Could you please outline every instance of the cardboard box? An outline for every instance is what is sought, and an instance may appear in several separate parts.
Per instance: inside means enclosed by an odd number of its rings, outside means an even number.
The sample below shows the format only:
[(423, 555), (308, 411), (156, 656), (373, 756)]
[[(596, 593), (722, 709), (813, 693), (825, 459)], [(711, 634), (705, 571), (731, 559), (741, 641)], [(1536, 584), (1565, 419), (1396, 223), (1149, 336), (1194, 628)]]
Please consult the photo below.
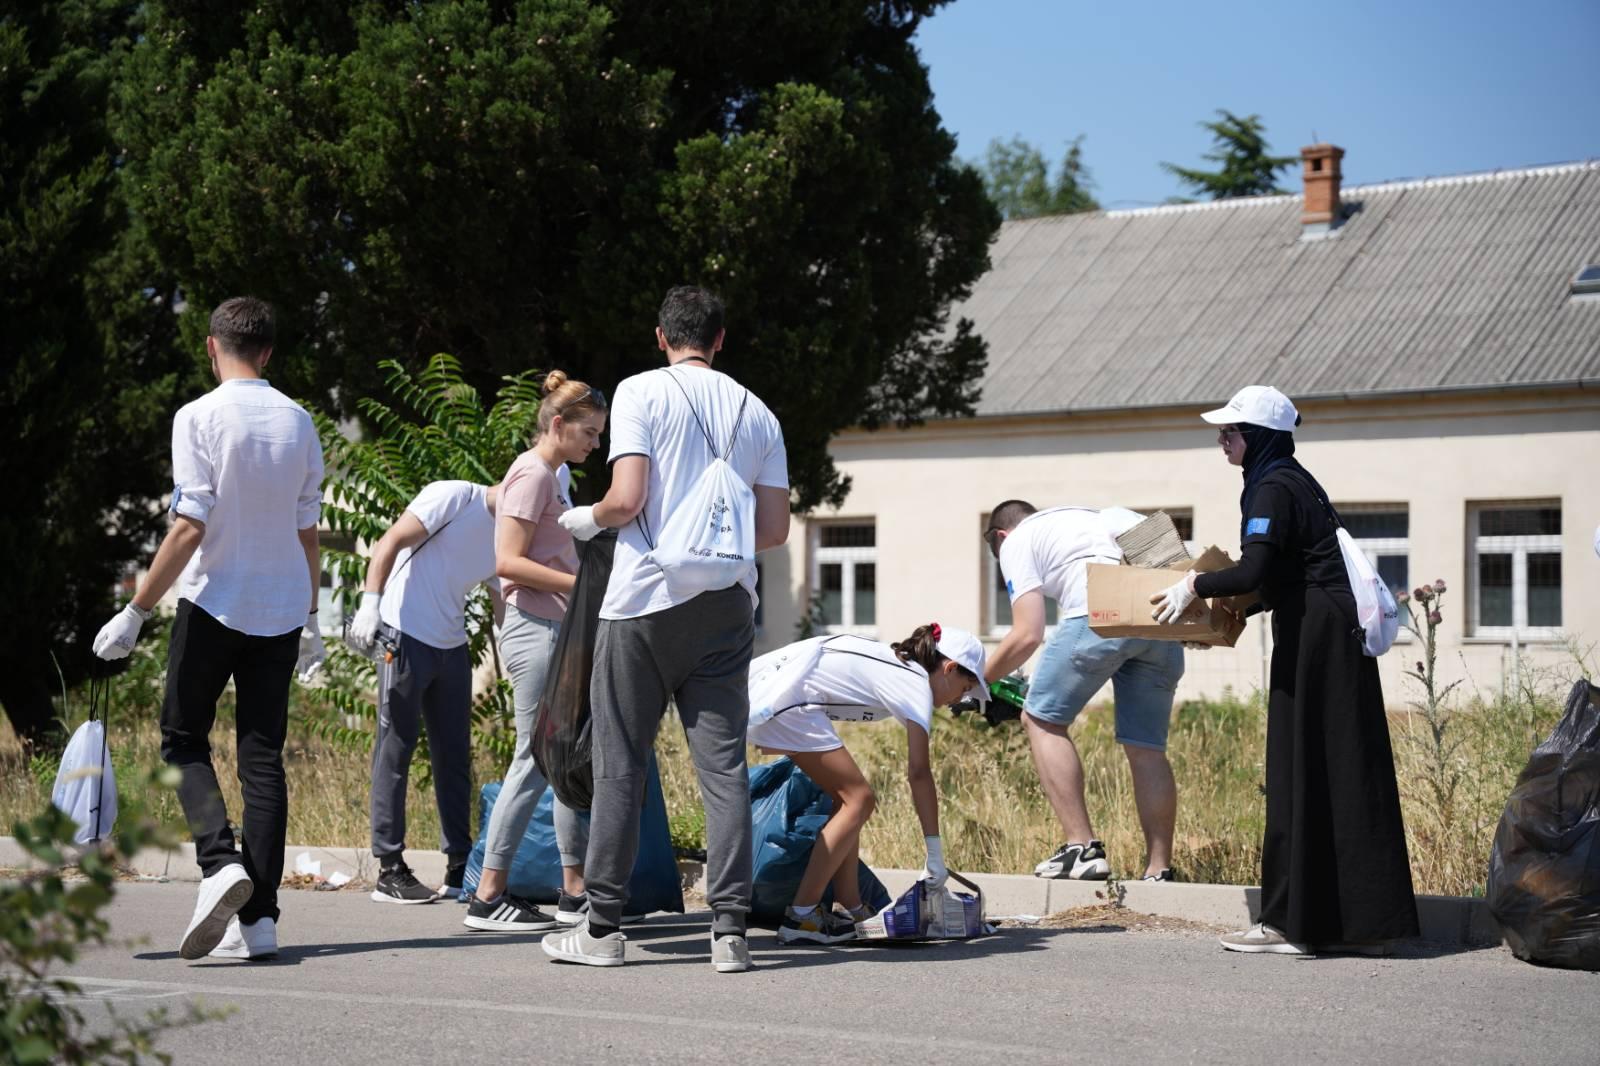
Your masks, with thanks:
[(1150, 599), (1175, 583), (1189, 568), (1208, 573), (1234, 565), (1228, 554), (1213, 546), (1208, 548), (1186, 568), (1147, 568), (1127, 565), (1087, 564), (1088, 619), (1091, 630), (1103, 637), (1129, 637), (1190, 642), (1233, 647), (1245, 629), (1244, 610), (1257, 599), (1252, 595), (1207, 601), (1196, 600), (1177, 623), (1163, 624), (1153, 619)]

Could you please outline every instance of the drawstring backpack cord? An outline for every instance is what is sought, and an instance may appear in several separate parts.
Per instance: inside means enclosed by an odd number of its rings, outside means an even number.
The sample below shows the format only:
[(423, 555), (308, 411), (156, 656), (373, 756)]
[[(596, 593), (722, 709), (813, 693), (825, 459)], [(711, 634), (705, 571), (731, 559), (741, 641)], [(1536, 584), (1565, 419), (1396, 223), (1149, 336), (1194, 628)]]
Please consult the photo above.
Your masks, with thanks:
[(95, 805), (93, 809), (94, 819), (93, 842), (101, 841), (101, 814), (106, 786), (109, 730), (105, 719), (109, 708), (109, 678), (99, 677), (90, 679), (89, 692), (89, 721), (99, 720), (102, 725), (102, 746), (98, 767), (98, 776)]

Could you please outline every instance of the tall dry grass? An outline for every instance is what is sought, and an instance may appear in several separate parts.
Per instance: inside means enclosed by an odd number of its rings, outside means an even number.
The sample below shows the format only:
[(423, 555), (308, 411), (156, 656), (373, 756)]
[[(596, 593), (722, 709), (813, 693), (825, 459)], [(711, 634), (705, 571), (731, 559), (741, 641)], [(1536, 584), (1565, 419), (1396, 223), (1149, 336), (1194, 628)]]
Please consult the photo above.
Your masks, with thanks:
[[(1391, 715), (1391, 730), (1416, 888), (1423, 893), (1481, 894), (1495, 825), (1527, 755), (1558, 719), (1565, 691), (1583, 663), (1571, 669), (1529, 679), (1506, 695), (1467, 695), (1451, 705), (1442, 736), (1420, 712)], [(1253, 884), (1259, 877), (1265, 717), (1258, 699), (1229, 698), (1185, 703), (1175, 714), (1168, 748), (1180, 790), (1175, 866), (1185, 880)], [(954, 718), (941, 710), (932, 739), (947, 859), (960, 870), (1025, 873), (1059, 844), (1061, 835), (1038, 784), (1021, 726), (1013, 721), (992, 728), (973, 716)], [(290, 793), (290, 842), (366, 848), (369, 776), (366, 755), (308, 736), (293, 736), (286, 754)], [(915, 868), (924, 858), (921, 834), (905, 782), (906, 733), (892, 724), (845, 724), (840, 733), (878, 792), (879, 808), (863, 834), (863, 855), (871, 864)], [(1072, 732), (1083, 758), (1090, 813), (1118, 877), (1135, 877), (1143, 868), (1143, 845), (1126, 762), (1114, 740), (1112, 709), (1098, 706), (1083, 714)], [(160, 760), (153, 691), (132, 680), (119, 683), (111, 718), (114, 764), (123, 782)], [(676, 843), (693, 847), (704, 833), (697, 786), (680, 727), (669, 714), (658, 742), (659, 763)], [(0, 726), (0, 826), (6, 829), (47, 802), (56, 767), (52, 758), (26, 759), (8, 727)], [(438, 816), (419, 764), (408, 797), (409, 842), (416, 848), (438, 847)], [(225, 697), (212, 745), (229, 813), (240, 811), (230, 704)], [(482, 752), (473, 766), (476, 782), (497, 780), (505, 768)], [(182, 824), (175, 795), (151, 796), (156, 814)]]

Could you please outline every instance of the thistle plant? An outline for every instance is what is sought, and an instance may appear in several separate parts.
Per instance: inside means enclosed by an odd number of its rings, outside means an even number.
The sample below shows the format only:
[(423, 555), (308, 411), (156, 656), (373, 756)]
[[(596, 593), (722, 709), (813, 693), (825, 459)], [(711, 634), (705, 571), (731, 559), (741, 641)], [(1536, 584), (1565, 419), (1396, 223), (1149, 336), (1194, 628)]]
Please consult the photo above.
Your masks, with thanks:
[(1462, 772), (1456, 755), (1465, 739), (1453, 731), (1453, 708), (1448, 697), (1461, 683), (1460, 678), (1442, 685), (1437, 672), (1438, 631), (1443, 623), (1442, 604), (1448, 588), (1442, 578), (1429, 585), (1421, 585), (1408, 594), (1402, 591), (1395, 598), (1405, 612), (1400, 624), (1418, 640), (1421, 657), (1404, 674), (1420, 686), (1421, 698), (1408, 701), (1408, 705), (1420, 713), (1427, 729), (1421, 738), (1427, 775), (1427, 796), (1441, 824), (1449, 824), (1453, 819)]

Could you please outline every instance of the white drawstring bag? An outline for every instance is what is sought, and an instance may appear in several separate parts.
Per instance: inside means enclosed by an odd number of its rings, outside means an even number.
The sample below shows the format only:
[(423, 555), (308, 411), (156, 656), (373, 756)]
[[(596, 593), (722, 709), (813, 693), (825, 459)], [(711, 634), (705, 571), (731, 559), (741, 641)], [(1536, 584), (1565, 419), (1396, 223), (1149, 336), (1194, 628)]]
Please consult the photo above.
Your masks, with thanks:
[(682, 504), (669, 514), (647, 557), (662, 569), (669, 587), (675, 594), (689, 596), (733, 586), (747, 576), (755, 564), (755, 494), (727, 461), (736, 443), (750, 395), (746, 391), (726, 451), (719, 454), (715, 440), (691, 404), (690, 409), (700, 427), (712, 454), (712, 462), (704, 469)]
[(1357, 609), (1357, 620), (1363, 631), (1363, 651), (1370, 657), (1378, 657), (1387, 652), (1396, 639), (1399, 628), (1399, 607), (1391, 591), (1375, 570), (1368, 558), (1341, 524), (1336, 533)]
[(76, 822), (79, 827), (73, 841), (79, 845), (97, 842), (112, 833), (117, 813), (117, 793), (103, 716), (106, 682), (92, 680), (90, 684), (90, 716), (73, 734), (63, 754), (52, 796), (52, 803)]

